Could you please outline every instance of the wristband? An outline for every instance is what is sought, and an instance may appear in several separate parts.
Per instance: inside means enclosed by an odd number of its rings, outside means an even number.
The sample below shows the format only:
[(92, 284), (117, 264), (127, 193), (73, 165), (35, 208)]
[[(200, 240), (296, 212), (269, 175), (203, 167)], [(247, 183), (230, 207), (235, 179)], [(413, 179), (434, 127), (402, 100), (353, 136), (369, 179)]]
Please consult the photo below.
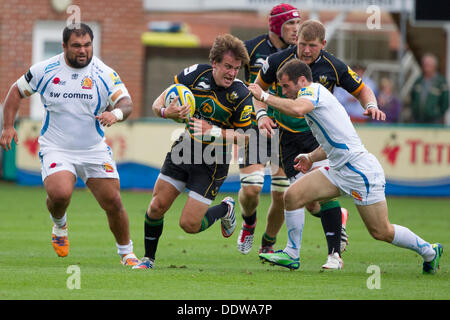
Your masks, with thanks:
[(260, 100), (264, 102), (268, 102), (267, 101), (269, 97), (269, 93), (268, 93), (264, 91), (262, 91), (261, 95)]
[(111, 112), (117, 119), (119, 121), (123, 120), (123, 112), (120, 108), (116, 108), (111, 111)]
[(215, 125), (214, 124), (210, 130), (209, 129), (208, 136), (216, 138), (220, 138), (222, 135), (222, 129), (219, 127)]
[(311, 157), (311, 153), (300, 153), (302, 154), (298, 154), (296, 157), (296, 159), (300, 160), (301, 158), (305, 158), (312, 163), (314, 163)]
[(366, 104), (366, 110), (371, 108), (375, 108), (378, 109), (378, 107), (376, 103), (377, 102), (370, 102)]
[(262, 109), (259, 109), (256, 113), (256, 119), (258, 122), (260, 118), (261, 119), (263, 117), (268, 116), (266, 110)]
[(165, 118), (165, 112), (166, 108), (164, 107), (163, 106), (160, 110), (160, 112), (161, 118)]

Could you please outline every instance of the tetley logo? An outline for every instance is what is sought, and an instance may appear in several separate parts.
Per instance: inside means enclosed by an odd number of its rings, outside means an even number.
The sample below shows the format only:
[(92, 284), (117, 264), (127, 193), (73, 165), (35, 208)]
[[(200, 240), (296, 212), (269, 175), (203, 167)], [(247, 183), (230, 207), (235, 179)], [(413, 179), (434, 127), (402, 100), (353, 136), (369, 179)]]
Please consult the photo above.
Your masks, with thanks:
[(391, 134), (391, 140), (388, 142), (386, 144), (382, 150), (383, 157), (384, 156), (385, 156), (387, 160), (391, 165), (395, 165), (396, 161), (397, 161), (398, 155), (401, 149), (400, 145), (397, 143), (395, 134)]

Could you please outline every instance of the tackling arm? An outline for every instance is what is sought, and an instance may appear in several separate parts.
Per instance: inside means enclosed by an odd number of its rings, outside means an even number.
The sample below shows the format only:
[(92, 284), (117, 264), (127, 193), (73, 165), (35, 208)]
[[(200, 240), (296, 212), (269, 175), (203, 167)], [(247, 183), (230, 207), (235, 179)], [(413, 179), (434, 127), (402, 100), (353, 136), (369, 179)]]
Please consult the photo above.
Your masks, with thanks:
[[(253, 99), (253, 103), (255, 110), (255, 111), (257, 114), (259, 110), (267, 110), (267, 104), (254, 98)], [(261, 80), (259, 79), (261, 78), (257, 77), (254, 83), (258, 85), (263, 91), (267, 92), (269, 88), (269, 85), (268, 85)]]
[(373, 119), (380, 120), (384, 121), (386, 117), (384, 113), (380, 110), (378, 108), (377, 101), (374, 92), (366, 85), (364, 85), (364, 86), (355, 97), (356, 97), (362, 106), (365, 110), (364, 115), (373, 117), (371, 118)]
[(309, 100), (300, 97), (294, 100), (275, 96), (263, 91), (261, 87), (255, 83), (249, 85), (249, 89), (257, 100), (262, 101), (270, 105), (284, 114), (294, 117), (300, 117), (310, 112), (314, 109), (313, 103)]
[[(263, 102), (258, 100), (253, 97), (253, 104), (255, 111), (258, 128), (269, 137), (271, 137), (273, 133), (273, 129), (276, 125), (271, 118), (267, 116), (267, 104)], [(254, 84), (257, 84), (260, 88), (266, 92), (270, 86), (262, 81), (259, 76), (255, 80)]]

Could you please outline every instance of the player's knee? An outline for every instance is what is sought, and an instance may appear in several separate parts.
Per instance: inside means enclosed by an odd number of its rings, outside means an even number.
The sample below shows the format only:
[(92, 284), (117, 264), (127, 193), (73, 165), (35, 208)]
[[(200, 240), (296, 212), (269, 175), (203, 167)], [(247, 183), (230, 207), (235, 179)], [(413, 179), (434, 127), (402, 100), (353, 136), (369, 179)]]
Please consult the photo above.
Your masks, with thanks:
[(303, 207), (307, 204), (304, 200), (305, 198), (302, 193), (302, 192), (295, 191), (295, 193), (292, 189), (288, 189), (284, 194), (284, 201), (285, 209), (288, 210), (295, 210), (299, 208)]
[(153, 197), (150, 204), (150, 208), (149, 208), (153, 215), (161, 216), (168, 210), (169, 206), (162, 201), (159, 197)]
[(290, 185), (290, 183), (289, 179), (285, 176), (272, 176), (271, 187), (271, 188), (272, 193), (278, 193), (282, 194), (286, 192)]
[(123, 205), (120, 194), (118, 191), (117, 193), (111, 194), (109, 196), (101, 200), (101, 207), (107, 212), (119, 212), (123, 210)]
[(259, 171), (256, 171), (252, 173), (248, 174), (240, 173), (241, 191), (241, 196), (247, 199), (251, 200), (258, 199), (259, 195), (261, 192), (264, 182), (264, 171), (263, 170)]
[(261, 187), (259, 186), (242, 186), (241, 191), (241, 197), (242, 197), (246, 200), (251, 200), (255, 202), (258, 202), (260, 193), (261, 193)]
[(72, 191), (68, 189), (60, 188), (62, 189), (54, 190), (48, 193), (48, 201), (49, 201), (54, 205), (61, 205), (70, 202)]
[(185, 219), (181, 218), (179, 222), (180, 227), (187, 233), (192, 233), (190, 234), (198, 233), (200, 229), (201, 225), (198, 222), (187, 219)]

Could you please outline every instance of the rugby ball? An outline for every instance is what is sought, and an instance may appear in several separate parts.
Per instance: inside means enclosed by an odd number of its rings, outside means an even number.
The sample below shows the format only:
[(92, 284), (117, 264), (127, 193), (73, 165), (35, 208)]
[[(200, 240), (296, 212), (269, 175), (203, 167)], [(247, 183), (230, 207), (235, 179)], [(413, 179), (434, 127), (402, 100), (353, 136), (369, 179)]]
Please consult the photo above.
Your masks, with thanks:
[[(164, 98), (164, 107), (168, 107), (173, 100), (178, 96), (179, 98), (177, 101), (177, 106), (186, 105), (190, 105), (191, 109), (189, 115), (188, 113), (187, 120), (194, 115), (195, 111), (195, 98), (193, 94), (190, 89), (186, 86), (182, 84), (174, 84), (167, 88)], [(179, 120), (180, 121), (174, 120), (183, 123), (185, 121)]]

